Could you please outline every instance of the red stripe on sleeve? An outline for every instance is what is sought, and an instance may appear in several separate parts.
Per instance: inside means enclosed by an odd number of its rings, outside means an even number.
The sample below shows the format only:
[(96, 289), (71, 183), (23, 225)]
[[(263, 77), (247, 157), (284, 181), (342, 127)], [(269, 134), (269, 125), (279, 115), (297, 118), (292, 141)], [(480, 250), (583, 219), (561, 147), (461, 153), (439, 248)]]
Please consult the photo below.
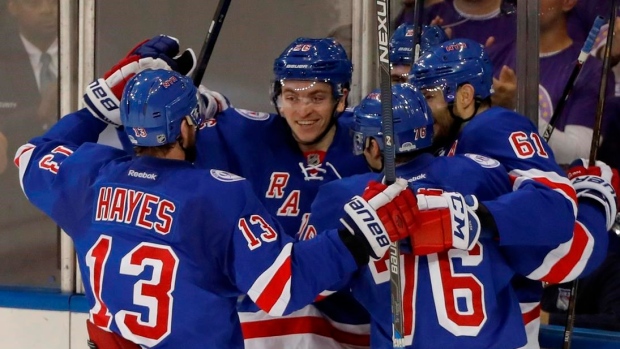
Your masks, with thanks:
[(568, 253), (558, 261), (555, 264), (551, 269), (548, 274), (540, 280), (551, 283), (560, 283), (568, 276), (581, 259), (587, 245), (589, 239), (587, 234), (581, 224), (575, 224), (574, 234), (570, 249)]
[(291, 257), (289, 255), (276, 272), (268, 283), (255, 302), (260, 308), (269, 313), (273, 307), (281, 297), (285, 286), (291, 277)]

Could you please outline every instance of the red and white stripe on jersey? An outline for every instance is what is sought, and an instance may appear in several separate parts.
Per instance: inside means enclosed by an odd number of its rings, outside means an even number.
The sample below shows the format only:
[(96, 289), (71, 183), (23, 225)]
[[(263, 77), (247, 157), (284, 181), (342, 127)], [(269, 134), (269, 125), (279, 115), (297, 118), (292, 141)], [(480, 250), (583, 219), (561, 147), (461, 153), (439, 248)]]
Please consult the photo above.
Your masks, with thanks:
[[(553, 283), (565, 282), (570, 281), (578, 277), (585, 267), (587, 262), (591, 255), (594, 244), (594, 239), (592, 235), (582, 223), (576, 221), (573, 234), (571, 239), (561, 244), (546, 255), (541, 265), (527, 276), (528, 278)], [(538, 170), (539, 169), (521, 170), (517, 170), (510, 171), (510, 176), (513, 183), (513, 191), (518, 189), (529, 180), (532, 180), (545, 185), (555, 191), (563, 195), (572, 205), (575, 218), (577, 214), (577, 200), (576, 193), (569, 179), (554, 172)]]
[(327, 290), (322, 292), (315, 298), (315, 302), (316, 302), (320, 301), (337, 292), (338, 291), (333, 291)]
[(527, 344), (519, 349), (541, 349), (538, 341), (540, 325), (540, 302), (532, 302), (530, 303), (519, 303), (525, 327), (527, 340)]
[(370, 324), (364, 324), (355, 325), (337, 322), (329, 318), (322, 313), (312, 304), (283, 317), (274, 317), (262, 312), (240, 312), (239, 315), (246, 349), (294, 348), (299, 349), (312, 349), (316, 348), (335, 349), (355, 349), (370, 348)]
[(34, 145), (27, 143), (29, 144), (22, 145), (15, 154), (14, 163), (19, 169), (19, 177), (20, 185), (23, 192), (24, 190), (23, 181), (23, 177), (30, 160), (35, 147)]
[(513, 191), (518, 189), (528, 180), (532, 180), (545, 185), (555, 191), (563, 195), (571, 204), (573, 208), (574, 217), (577, 217), (577, 200), (576, 193), (569, 179), (552, 171), (544, 171), (536, 169), (522, 170), (517, 169), (510, 171), (509, 175), (513, 185)]
[(290, 300), (291, 282), (291, 259), (292, 243), (288, 243), (284, 247), (272, 265), (261, 274), (255, 281), (247, 293), (248, 296), (262, 309), (274, 316), (281, 316), (284, 312)]
[(558, 247), (548, 253), (539, 267), (527, 276), (529, 279), (539, 280), (551, 283), (561, 283), (571, 281), (577, 278), (584, 269), (592, 253), (594, 244), (594, 239), (592, 235), (588, 230), (581, 222), (577, 221), (575, 225), (573, 237), (568, 241), (559, 245)]

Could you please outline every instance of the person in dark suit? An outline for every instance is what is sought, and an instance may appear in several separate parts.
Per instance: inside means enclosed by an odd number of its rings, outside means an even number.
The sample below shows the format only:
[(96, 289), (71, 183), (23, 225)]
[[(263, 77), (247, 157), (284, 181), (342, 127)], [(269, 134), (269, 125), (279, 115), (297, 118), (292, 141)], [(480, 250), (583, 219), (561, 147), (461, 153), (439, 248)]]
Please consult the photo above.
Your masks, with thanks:
[[(3, 46), (0, 50), (0, 73), (3, 79), (0, 85), (0, 125), (4, 128), (9, 125), (16, 126), (13, 118), (21, 121), (26, 117), (30, 122), (27, 128), (23, 128), (24, 133), (29, 131), (34, 135), (40, 133), (42, 128), (47, 128), (57, 119), (58, 99), (58, 40), (57, 36), (58, 28), (58, 6), (56, 0), (7, 0), (6, 7), (9, 15), (2, 29)], [(23, 139), (28, 140), (30, 136), (23, 135)], [(10, 133), (5, 130), (5, 134)]]
[[(5, 143), (0, 136), (0, 171), (4, 157), (6, 165), (4, 172), (0, 172), (0, 245), (11, 246), (0, 250), (0, 285), (57, 287), (56, 281), (51, 281), (59, 274), (56, 265), (57, 244), (56, 237), (48, 232), (58, 229), (54, 223), (25, 199), (19, 183), (18, 170), (11, 162), (19, 146), (43, 132), (57, 121), (59, 112), (58, 97), (58, 0), (1, 0), (0, 34), (3, 42), (0, 46), (0, 118), (0, 131), (6, 138)], [(33, 265), (27, 274), (24, 265)]]

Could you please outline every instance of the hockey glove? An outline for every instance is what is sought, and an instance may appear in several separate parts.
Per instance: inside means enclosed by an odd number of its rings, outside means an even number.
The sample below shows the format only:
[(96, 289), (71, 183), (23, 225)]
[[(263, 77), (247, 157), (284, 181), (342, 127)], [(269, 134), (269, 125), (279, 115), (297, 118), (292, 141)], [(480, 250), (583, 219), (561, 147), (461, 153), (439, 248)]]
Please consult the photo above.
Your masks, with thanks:
[(416, 195), (419, 212), (416, 216), (417, 226), (411, 234), (413, 253), (417, 255), (424, 255), (441, 252), (453, 248), (464, 250), (469, 250), (474, 247), (480, 236), (480, 221), (476, 213), (478, 206), (477, 198), (472, 195), (463, 196), (459, 193), (452, 192), (436, 193), (428, 192), (428, 194), (420, 194)]
[(199, 91), (205, 101), (206, 111), (205, 115), (207, 120), (215, 117), (218, 113), (224, 111), (230, 107), (230, 103), (228, 99), (224, 96), (218, 92), (209, 90), (204, 86), (200, 84)]
[(344, 207), (346, 215), (341, 221), (348, 231), (341, 231), (340, 235), (343, 240), (360, 265), (367, 263), (369, 256), (376, 260), (382, 258), (387, 251), (391, 242), (397, 241), (409, 235), (408, 224), (413, 225), (413, 214), (410, 208), (415, 206), (415, 198), (412, 192), (407, 189), (407, 181), (399, 177), (395, 183), (389, 186), (375, 182), (370, 182), (362, 197), (358, 196), (353, 197)]
[(612, 227), (616, 216), (618, 204), (617, 190), (620, 188), (620, 178), (617, 170), (610, 167), (601, 161), (596, 161), (594, 165), (587, 167), (589, 162), (587, 159), (576, 159), (570, 166), (568, 172), (568, 177), (571, 181), (576, 192), (578, 198), (587, 198), (592, 199), (598, 202), (604, 207), (606, 214), (606, 226), (608, 230)]
[(99, 79), (89, 84), (83, 97), (85, 105), (93, 115), (110, 124), (117, 126), (121, 126), (119, 105), (123, 90), (128, 80), (136, 74), (147, 69), (159, 69), (174, 70), (184, 74), (191, 73), (196, 63), (195, 55), (190, 48), (179, 55), (178, 39), (163, 35), (159, 35), (149, 40), (145, 40), (132, 49), (125, 58), (120, 61)]

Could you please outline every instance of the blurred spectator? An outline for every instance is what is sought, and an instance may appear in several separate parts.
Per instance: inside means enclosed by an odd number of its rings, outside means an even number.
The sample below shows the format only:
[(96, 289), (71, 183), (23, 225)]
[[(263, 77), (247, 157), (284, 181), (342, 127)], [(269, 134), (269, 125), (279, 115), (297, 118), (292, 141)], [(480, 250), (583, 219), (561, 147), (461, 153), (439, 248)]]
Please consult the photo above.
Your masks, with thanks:
[(568, 32), (572, 39), (578, 42), (584, 42), (597, 16), (601, 16), (604, 18), (608, 18), (611, 10), (611, 0), (578, 0), (576, 5), (568, 14)]
[(425, 10), (423, 24), (436, 24), (442, 26), (451, 38), (466, 38), (474, 40), (484, 45), (491, 60), (494, 64), (496, 77), (501, 67), (496, 62), (505, 60), (507, 52), (510, 48), (515, 47), (516, 33), (516, 13), (514, 4), (506, 1), (490, 0), (446, 0), (431, 6)]
[[(415, 4), (416, 0), (402, 0), (402, 5), (400, 10), (397, 16), (394, 21), (393, 26), (393, 30), (401, 25), (405, 23), (408, 24), (413, 24), (414, 18)], [(424, 2), (424, 7), (426, 8), (432, 5), (444, 1), (442, 0), (420, 0)]]
[[(568, 35), (567, 24), (567, 14), (576, 4), (578, 0), (540, 0), (540, 52), (539, 119), (539, 133), (543, 133), (561, 97), (562, 93), (572, 71), (583, 44), (576, 42)], [(601, 61), (591, 56), (585, 63), (562, 112), (555, 124), (555, 129), (549, 141), (557, 162), (561, 164), (567, 164), (576, 158), (588, 158), (598, 102), (602, 65)], [(516, 51), (514, 47), (509, 50), (506, 61), (499, 61), (494, 64), (505, 64), (514, 70), (516, 66)], [(610, 73), (607, 84), (608, 98), (613, 95), (614, 80)]]
[[(606, 259), (602, 265), (591, 274), (579, 280), (575, 312), (575, 327), (593, 328), (605, 330), (620, 331), (620, 238), (615, 234), (610, 232), (609, 251)], [(545, 288), (541, 305), (542, 310), (549, 313), (549, 324), (556, 325), (565, 325), (567, 313), (571, 284), (552, 285)]]
[(7, 11), (10, 17), (2, 29), (3, 44), (0, 50), (0, 74), (3, 78), (0, 84), (0, 117), (1, 129), (9, 138), (9, 153), (14, 152), (18, 146), (46, 129), (58, 119), (58, 41), (57, 37), (58, 27), (58, 0), (7, 0)]
[(603, 140), (598, 152), (598, 159), (603, 161), (613, 168), (620, 169), (620, 97), (614, 97), (609, 99), (606, 103), (604, 110), (606, 126), (604, 127)]
[[(19, 184), (17, 167), (11, 164), (18, 147), (51, 126), (58, 119), (58, 0), (4, 0), (2, 10), (3, 14), (0, 32), (2, 43), (0, 49), (0, 130), (6, 137), (6, 144), (0, 141), (0, 151), (8, 158), (5, 170), (0, 176), (0, 230), (2, 234), (0, 244), (8, 248), (0, 249), (0, 284), (23, 286), (22, 282), (48, 287), (57, 287), (55, 279), (49, 277), (57, 274), (55, 236), (49, 233), (57, 230), (55, 223), (27, 201)], [(35, 275), (21, 272), (24, 265), (34, 265)], [(31, 275), (27, 280), (23, 274)], [(32, 256), (36, 256), (34, 262)]]

